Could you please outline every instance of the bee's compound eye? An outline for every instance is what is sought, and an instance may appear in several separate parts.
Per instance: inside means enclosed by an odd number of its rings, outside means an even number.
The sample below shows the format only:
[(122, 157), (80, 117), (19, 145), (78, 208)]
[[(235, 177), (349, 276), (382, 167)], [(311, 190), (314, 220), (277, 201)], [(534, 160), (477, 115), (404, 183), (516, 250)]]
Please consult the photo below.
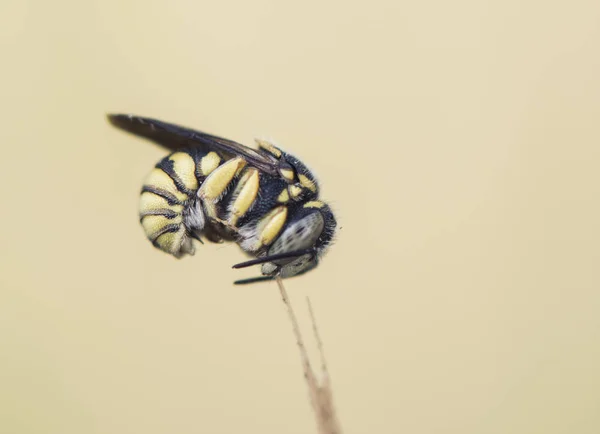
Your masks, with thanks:
[[(324, 225), (324, 220), (320, 212), (316, 211), (310, 213), (295, 221), (292, 219), (286, 226), (283, 231), (270, 248), (268, 254), (272, 255), (289, 252), (298, 251), (305, 249), (312, 248), (323, 231)], [(290, 262), (289, 259), (282, 263)]]

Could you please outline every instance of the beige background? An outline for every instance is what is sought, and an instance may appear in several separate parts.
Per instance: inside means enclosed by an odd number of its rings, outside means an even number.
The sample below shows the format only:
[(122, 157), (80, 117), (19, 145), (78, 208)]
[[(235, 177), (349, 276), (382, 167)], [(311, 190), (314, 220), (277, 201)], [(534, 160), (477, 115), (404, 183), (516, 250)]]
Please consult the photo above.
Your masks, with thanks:
[(600, 6), (596, 0), (568, 2), (524, 1), (370, 1), (366, 2), (196, 1), (13, 1), (1, 3), (1, 181), (2, 215), (0, 235), (0, 433), (315, 433), (291, 328), (274, 284), (235, 288), (230, 282), (258, 271), (229, 268), (244, 257), (235, 245), (204, 245), (195, 257), (177, 261), (157, 251), (146, 241), (136, 218), (137, 198), (143, 177), (164, 153), (155, 146), (112, 130), (103, 119), (106, 112), (125, 111), (180, 123), (249, 143), (256, 136), (270, 136), (305, 160), (321, 178), (323, 197), (333, 205), (342, 228), (336, 243), (317, 271), (287, 283), (304, 327), (308, 326), (304, 295), (311, 296), (326, 346), (339, 415), (346, 433), (600, 433), (600, 173)]

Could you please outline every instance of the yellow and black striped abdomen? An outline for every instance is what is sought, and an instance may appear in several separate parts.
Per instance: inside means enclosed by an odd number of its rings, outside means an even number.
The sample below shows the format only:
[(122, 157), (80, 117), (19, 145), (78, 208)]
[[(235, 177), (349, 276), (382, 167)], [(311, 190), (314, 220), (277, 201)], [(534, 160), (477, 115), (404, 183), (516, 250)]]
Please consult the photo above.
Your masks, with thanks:
[(201, 210), (197, 209), (196, 198), (197, 192), (205, 178), (221, 165), (223, 159), (215, 152), (204, 152), (200, 150), (193, 149), (173, 153), (161, 160), (150, 173), (145, 180), (140, 197), (139, 209), (140, 221), (149, 240), (158, 248), (177, 257), (187, 254), (194, 254), (194, 249), (190, 234), (196, 227), (201, 230), (204, 225), (204, 217)]

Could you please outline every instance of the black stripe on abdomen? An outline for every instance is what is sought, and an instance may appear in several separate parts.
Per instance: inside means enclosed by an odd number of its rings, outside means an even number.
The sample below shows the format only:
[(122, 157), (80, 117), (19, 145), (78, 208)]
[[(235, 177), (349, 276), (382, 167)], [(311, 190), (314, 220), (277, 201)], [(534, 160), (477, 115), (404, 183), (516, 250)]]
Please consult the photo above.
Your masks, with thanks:
[(172, 233), (177, 232), (181, 229), (181, 224), (170, 224), (164, 226), (158, 231), (153, 234), (152, 233), (153, 239), (151, 239), (152, 242), (155, 247), (160, 247), (156, 244), (159, 237), (167, 233)]
[(182, 205), (183, 203), (176, 198), (173, 194), (163, 189), (154, 186), (144, 185), (142, 188), (141, 193), (147, 192), (152, 193), (165, 199), (169, 205)]

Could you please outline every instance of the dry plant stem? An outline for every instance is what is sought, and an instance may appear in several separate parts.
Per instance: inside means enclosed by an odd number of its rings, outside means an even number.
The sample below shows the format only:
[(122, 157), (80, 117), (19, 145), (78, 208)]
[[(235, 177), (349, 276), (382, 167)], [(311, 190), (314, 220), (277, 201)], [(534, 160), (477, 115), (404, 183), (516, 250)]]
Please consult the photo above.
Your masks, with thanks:
[(333, 404), (331, 385), (323, 350), (323, 346), (318, 331), (314, 315), (310, 301), (307, 296), (307, 301), (315, 337), (321, 357), (322, 384), (320, 384), (312, 369), (296, 317), (281, 278), (277, 277), (277, 281), (283, 302), (286, 306), (300, 353), (304, 374), (309, 390), (310, 401), (313, 408), (317, 424), (319, 434), (342, 434)]
[(310, 300), (307, 295), (306, 298), (313, 328), (313, 332), (319, 351), (321, 363), (321, 384), (318, 390), (318, 399), (322, 422), (326, 424), (326, 429), (323, 433), (334, 433), (341, 434), (341, 430), (335, 409), (333, 403), (333, 399), (331, 382), (324, 353), (323, 345), (318, 330), (314, 314)]

